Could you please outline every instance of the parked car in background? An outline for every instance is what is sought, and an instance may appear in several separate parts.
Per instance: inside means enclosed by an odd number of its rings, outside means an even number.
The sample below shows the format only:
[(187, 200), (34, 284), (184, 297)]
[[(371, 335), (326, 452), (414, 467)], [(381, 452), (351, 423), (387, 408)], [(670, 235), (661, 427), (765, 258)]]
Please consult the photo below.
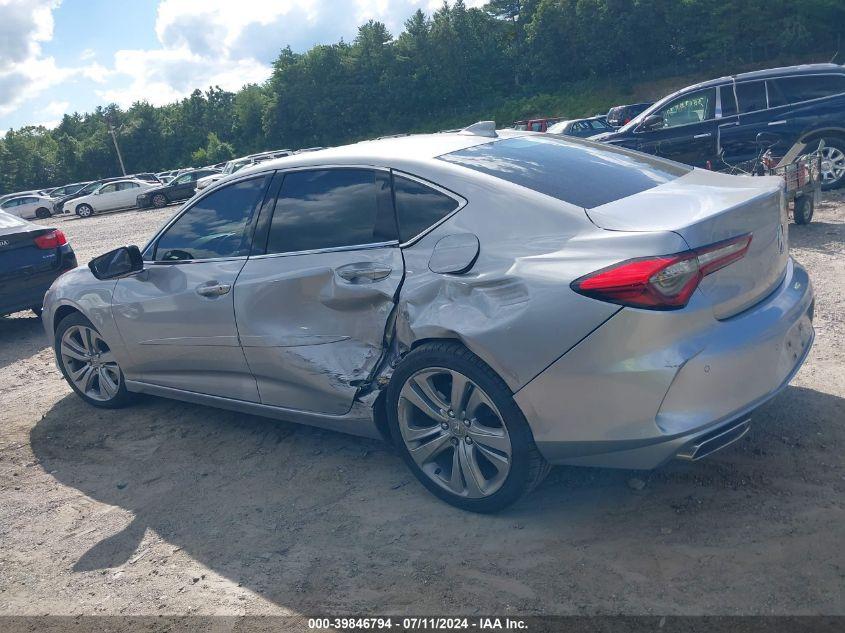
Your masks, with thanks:
[(61, 371), (74, 392), (92, 406), (115, 408), (127, 403), (130, 392), (148, 393), (375, 437), (389, 437), (421, 484), (443, 500), (470, 511), (495, 511), (533, 490), (554, 463), (649, 469), (673, 458), (696, 460), (743, 437), (752, 411), (783, 389), (801, 366), (813, 342), (813, 289), (806, 271), (789, 257), (781, 183), (775, 178), (746, 178), (700, 170), (637, 152), (563, 136), (494, 129), (491, 121), (461, 131), (377, 140), (264, 162), (201, 191), (143, 247), (120, 247), (59, 278), (46, 295), (43, 322)]
[(0, 210), (12, 215), (25, 219), (32, 219), (37, 218), (41, 219), (51, 217), (54, 199), (43, 195), (31, 194), (8, 199), (0, 204)]
[(154, 184), (144, 180), (136, 179), (121, 179), (102, 184), (90, 194), (75, 199), (65, 203), (65, 210), (69, 208), (80, 217), (89, 217), (95, 213), (134, 207), (138, 194), (155, 186)]
[(757, 71), (716, 79), (687, 87), (660, 100), (618, 131), (597, 137), (601, 141), (635, 149), (696, 166), (720, 169), (725, 163), (736, 164), (753, 160), (759, 151), (758, 133), (777, 139), (771, 145), (774, 156), (783, 156), (798, 143), (805, 144), (811, 149), (823, 139), (822, 164), (823, 189), (830, 189), (845, 184), (845, 67), (834, 64), (813, 64)]
[(598, 116), (584, 119), (566, 120), (555, 123), (547, 128), (548, 133), (585, 138), (598, 134), (608, 132), (614, 130), (607, 123), (605, 117)]
[(525, 131), (546, 132), (549, 126), (564, 120), (564, 117), (547, 117), (545, 118), (539, 118), (515, 121), (513, 125), (513, 129), (521, 131)]
[(60, 274), (77, 266), (76, 256), (61, 230), (32, 223), (4, 212), (0, 211), (0, 316), (29, 309), (40, 315), (45, 292)]
[(196, 190), (201, 190), (207, 187), (211, 184), (246, 167), (265, 160), (269, 160), (275, 158), (280, 158), (293, 154), (291, 150), (285, 149), (283, 150), (275, 150), (257, 153), (231, 160), (226, 163), (220, 172), (206, 176), (197, 180)]
[(171, 180), (166, 184), (148, 189), (137, 196), (136, 203), (139, 208), (155, 207), (160, 208), (177, 201), (185, 200), (193, 196), (196, 191), (197, 180), (204, 177), (220, 174), (221, 170), (213, 169), (198, 169), (184, 172)]
[(49, 197), (57, 199), (75, 193), (91, 182), (90, 180), (85, 182), (75, 183), (57, 187), (48, 191), (47, 193)]
[(0, 196), (0, 204), (12, 198), (16, 198), (24, 196), (28, 196), (49, 197), (47, 191), (43, 190), (30, 190), (26, 191), (15, 192), (11, 193)]
[(55, 202), (53, 208), (53, 213), (68, 213), (72, 212), (72, 205), (66, 204), (73, 200), (91, 194), (104, 184), (110, 182), (123, 179), (121, 176), (114, 178), (109, 178), (93, 181), (85, 185), (74, 193), (58, 198)]
[(620, 127), (628, 123), (634, 118), (653, 104), (650, 102), (648, 103), (641, 103), (611, 107), (606, 116), (606, 120), (609, 126), (616, 128)]

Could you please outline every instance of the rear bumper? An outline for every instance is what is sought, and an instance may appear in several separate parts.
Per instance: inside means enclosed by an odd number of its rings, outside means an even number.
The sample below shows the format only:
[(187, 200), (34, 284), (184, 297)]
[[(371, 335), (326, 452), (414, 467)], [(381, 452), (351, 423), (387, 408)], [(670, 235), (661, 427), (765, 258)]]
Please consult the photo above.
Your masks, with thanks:
[(52, 284), (61, 274), (77, 266), (77, 261), (74, 253), (68, 246), (67, 251), (60, 249), (61, 258), (57, 268), (35, 274), (25, 275), (4, 280), (0, 285), (0, 316), (36, 307), (41, 309), (45, 294)]
[(514, 395), (531, 426), (539, 449), (550, 463), (650, 469), (674, 457), (697, 458), (742, 436), (737, 428), (753, 411), (785, 387), (801, 366), (812, 345), (814, 334), (812, 324), (813, 292), (806, 270), (789, 260), (784, 280), (767, 298), (742, 313), (720, 322), (713, 317), (711, 307), (699, 293), (683, 311), (658, 313), (625, 308)]

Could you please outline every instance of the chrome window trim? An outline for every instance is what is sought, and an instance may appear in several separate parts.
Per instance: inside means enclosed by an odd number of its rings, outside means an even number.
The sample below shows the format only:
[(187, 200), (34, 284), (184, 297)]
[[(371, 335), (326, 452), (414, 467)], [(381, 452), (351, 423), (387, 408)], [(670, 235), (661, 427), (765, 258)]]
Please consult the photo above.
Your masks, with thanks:
[[(435, 190), (451, 198), (457, 202), (457, 207), (451, 212), (427, 228), (408, 240), (399, 244), (400, 248), (405, 248), (411, 246), (451, 218), (466, 206), (468, 202), (464, 197), (443, 187), (421, 177), (400, 170), (392, 169), (392, 174), (411, 180)], [(394, 210), (397, 220), (397, 225), (399, 220), (395, 202), (395, 186), (394, 189)]]
[(248, 259), (254, 260), (304, 255), (321, 254), (337, 252), (343, 252), (363, 250), (369, 250), (387, 247), (399, 247), (398, 239), (393, 241), (377, 242), (358, 245), (353, 245), (296, 251), (292, 251), (280, 253), (270, 253), (248, 256)]

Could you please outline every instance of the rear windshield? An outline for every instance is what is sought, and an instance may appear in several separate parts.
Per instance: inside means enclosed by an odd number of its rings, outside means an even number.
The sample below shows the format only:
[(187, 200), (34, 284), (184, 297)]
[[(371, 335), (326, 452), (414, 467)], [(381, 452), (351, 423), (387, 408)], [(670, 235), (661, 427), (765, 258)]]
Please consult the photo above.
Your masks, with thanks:
[(545, 194), (571, 204), (590, 209), (647, 190), (675, 179), (690, 172), (692, 168), (610, 146), (602, 146), (577, 140), (543, 136), (531, 136), (498, 141), (475, 146), (440, 156), (441, 160), (457, 164)]

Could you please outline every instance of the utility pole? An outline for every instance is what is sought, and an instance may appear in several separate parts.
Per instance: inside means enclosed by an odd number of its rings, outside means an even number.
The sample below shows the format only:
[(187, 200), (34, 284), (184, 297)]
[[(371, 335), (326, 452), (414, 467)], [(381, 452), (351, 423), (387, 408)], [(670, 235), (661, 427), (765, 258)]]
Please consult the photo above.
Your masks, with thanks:
[(114, 129), (111, 123), (109, 121), (109, 131), (111, 135), (114, 145), (119, 161), (121, 170), (123, 175), (126, 176), (126, 172), (122, 156), (115, 133)]

